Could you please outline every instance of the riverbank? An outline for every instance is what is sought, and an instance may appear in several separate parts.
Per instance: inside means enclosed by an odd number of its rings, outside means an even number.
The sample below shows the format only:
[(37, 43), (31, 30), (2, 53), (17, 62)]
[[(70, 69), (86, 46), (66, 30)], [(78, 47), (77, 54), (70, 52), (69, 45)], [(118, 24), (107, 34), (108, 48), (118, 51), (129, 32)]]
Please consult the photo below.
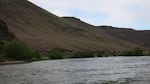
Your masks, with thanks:
[(150, 51), (148, 50), (143, 50), (139, 48), (127, 50), (114, 51), (112, 50), (103, 50), (95, 52), (87, 51), (76, 51), (75, 53), (75, 51), (60, 49), (53, 49), (49, 51), (38, 51), (28, 47), (27, 45), (21, 42), (16, 41), (12, 41), (4, 44), (0, 44), (0, 65), (13, 64), (17, 64), (29, 62), (35, 61), (46, 60), (54, 60), (59, 59), (76, 58), (85, 58), (98, 57), (102, 57), (119, 56), (143, 56), (150, 55)]
[(28, 61), (6, 61), (4, 62), (0, 62), (0, 65), (6, 65), (15, 64), (19, 64), (28, 63)]

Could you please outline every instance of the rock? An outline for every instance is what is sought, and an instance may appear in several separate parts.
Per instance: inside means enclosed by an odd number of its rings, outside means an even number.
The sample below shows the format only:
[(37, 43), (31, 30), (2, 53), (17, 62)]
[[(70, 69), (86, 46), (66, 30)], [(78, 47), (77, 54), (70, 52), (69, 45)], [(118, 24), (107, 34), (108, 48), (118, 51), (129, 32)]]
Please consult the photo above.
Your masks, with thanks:
[(4, 21), (0, 20), (0, 41), (1, 43), (14, 39), (15, 35), (14, 37), (14, 34), (8, 31), (8, 27), (6, 23)]

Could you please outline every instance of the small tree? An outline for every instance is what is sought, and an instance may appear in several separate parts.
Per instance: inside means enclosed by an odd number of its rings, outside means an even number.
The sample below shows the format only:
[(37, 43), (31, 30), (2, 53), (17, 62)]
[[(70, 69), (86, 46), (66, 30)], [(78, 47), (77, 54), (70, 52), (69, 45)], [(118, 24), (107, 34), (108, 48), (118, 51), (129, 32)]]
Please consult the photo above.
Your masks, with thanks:
[(38, 51), (33, 51), (32, 49), (31, 54), (32, 60), (40, 60), (42, 58), (40, 52)]
[(5, 61), (5, 55), (4, 57), (5, 51), (5, 44), (0, 44), (0, 61)]
[(53, 50), (49, 52), (48, 55), (49, 59), (63, 59), (64, 55), (62, 52), (54, 50)]
[(27, 60), (31, 59), (31, 50), (23, 43), (14, 41), (9, 43), (8, 44), (6, 48), (5, 55), (10, 58), (12, 58), (18, 60)]
[(5, 45), (4, 44), (0, 44), (0, 56), (1, 58), (4, 54), (5, 50)]

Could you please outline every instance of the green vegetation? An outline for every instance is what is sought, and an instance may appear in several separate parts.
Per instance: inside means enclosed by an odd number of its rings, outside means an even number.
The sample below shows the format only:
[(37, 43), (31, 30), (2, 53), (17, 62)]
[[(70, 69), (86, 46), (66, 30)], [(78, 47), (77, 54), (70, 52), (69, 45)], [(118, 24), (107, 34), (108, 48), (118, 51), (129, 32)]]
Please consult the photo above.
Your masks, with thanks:
[(74, 53), (74, 55), (70, 58), (83, 58), (94, 57), (94, 54), (90, 52), (78, 52)]
[(49, 51), (47, 57), (48, 55), (49, 59), (63, 59), (64, 55), (63, 52), (55, 50), (51, 50), (53, 51)]
[(27, 60), (31, 59), (31, 51), (25, 44), (18, 42), (9, 42), (11, 43), (7, 44), (5, 53), (6, 57), (8, 57), (13, 58), (17, 60)]
[(1, 44), (0, 45), (0, 61), (4, 61), (5, 59), (4, 54), (5, 50), (5, 46)]
[(44, 60), (57, 59), (63, 59), (64, 57), (64, 56), (63, 52), (55, 50), (50, 51), (47, 53), (43, 55), (42, 54), (41, 52), (34, 50), (28, 47), (28, 46), (21, 42), (15, 41), (11, 41), (13, 42), (8, 42), (5, 44), (0, 44), (0, 61), (10, 60), (11, 61), (19, 60), (30, 61)]
[(46, 60), (58, 59), (71, 58), (83, 58), (96, 57), (100, 57), (115, 56), (119, 56), (117, 55), (124, 56), (146, 56), (144, 55), (150, 56), (150, 51), (145, 51), (139, 48), (138, 48), (131, 50), (127, 50), (123, 51), (118, 54), (118, 52), (100, 51), (102, 52), (71, 52), (68, 54), (67, 52), (65, 55), (65, 51), (57, 50), (52, 50), (48, 52), (47, 52), (44, 54), (42, 54), (42, 52), (37, 51), (30, 48), (28, 46), (21, 42), (15, 41), (11, 41), (13, 42), (8, 42), (4, 44), (0, 44), (0, 61), (11, 60), (22, 60), (29, 61)]
[(40, 60), (42, 60), (42, 56), (39, 51), (33, 51), (33, 49), (30, 53), (32, 58), (31, 60), (35, 61)]
[(0, 58), (1, 60), (0, 61), (7, 60), (11, 60), (9, 59), (14, 60), (27, 60), (25, 61), (40, 60), (41, 58), (41, 56), (39, 52), (37, 51), (35, 51), (30, 48), (23, 43), (15, 41), (11, 41), (13, 42), (9, 42), (5, 44), (0, 44)]
[(0, 57), (4, 57), (3, 56), (5, 50), (5, 46), (0, 44)]
[(148, 56), (150, 56), (150, 50), (148, 53)]
[(108, 55), (104, 52), (99, 52), (98, 54), (97, 52), (97, 57), (104, 57)]
[(102, 51), (97, 53), (97, 57), (106, 57), (113, 56), (117, 56), (118, 54), (118, 52), (114, 51), (110, 51), (106, 50), (108, 51)]
[(143, 50), (139, 48), (135, 48), (137, 49), (130, 50), (126, 50), (120, 53), (121, 56), (144, 56), (145, 54), (144, 55), (144, 50)]

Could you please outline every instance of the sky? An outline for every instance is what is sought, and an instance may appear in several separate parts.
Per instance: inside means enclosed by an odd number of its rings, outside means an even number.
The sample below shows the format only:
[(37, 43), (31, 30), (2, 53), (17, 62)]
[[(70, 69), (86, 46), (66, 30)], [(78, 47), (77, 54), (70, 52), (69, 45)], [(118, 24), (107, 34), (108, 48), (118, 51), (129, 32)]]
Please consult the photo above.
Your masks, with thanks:
[(104, 25), (108, 25), (118, 27), (133, 28), (137, 30), (150, 30), (150, 0), (28, 0), (48, 11), (56, 15), (61, 17), (64, 16), (71, 16), (79, 18), (84, 21), (93, 25), (97, 26)]

